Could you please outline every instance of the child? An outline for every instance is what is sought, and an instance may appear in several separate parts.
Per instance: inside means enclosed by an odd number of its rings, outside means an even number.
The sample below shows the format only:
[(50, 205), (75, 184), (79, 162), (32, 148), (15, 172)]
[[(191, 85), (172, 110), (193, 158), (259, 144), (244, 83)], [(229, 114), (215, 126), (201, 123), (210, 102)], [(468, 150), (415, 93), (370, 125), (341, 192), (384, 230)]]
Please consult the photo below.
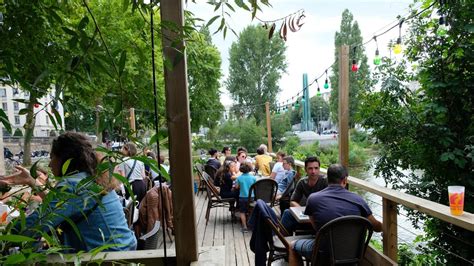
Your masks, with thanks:
[(249, 194), (249, 190), (252, 184), (256, 183), (256, 177), (248, 173), (252, 171), (252, 163), (244, 161), (246, 162), (242, 162), (239, 169), (242, 174), (237, 179), (236, 189), (239, 189), (239, 197), (240, 215), (242, 226), (241, 232), (248, 232), (246, 218), (248, 198)]

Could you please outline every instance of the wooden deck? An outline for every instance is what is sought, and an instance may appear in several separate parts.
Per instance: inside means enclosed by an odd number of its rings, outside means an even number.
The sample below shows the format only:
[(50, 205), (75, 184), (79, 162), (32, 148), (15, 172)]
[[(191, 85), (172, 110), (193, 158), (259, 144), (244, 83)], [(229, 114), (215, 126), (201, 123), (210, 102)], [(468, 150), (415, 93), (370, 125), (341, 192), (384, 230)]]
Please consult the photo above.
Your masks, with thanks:
[[(231, 214), (227, 208), (221, 207), (211, 209), (209, 221), (207, 227), (205, 217), (207, 206), (207, 200), (205, 194), (200, 192), (195, 198), (196, 211), (197, 239), (199, 247), (225, 246), (225, 263), (219, 264), (229, 266), (238, 265), (254, 265), (254, 254), (250, 249), (249, 244), (251, 236), (251, 232), (243, 233), (239, 230), (241, 229), (240, 219), (236, 218), (234, 222), (231, 221)], [(167, 239), (167, 249), (174, 254), (175, 244)], [(163, 249), (163, 241), (162, 234), (160, 234), (158, 249)]]

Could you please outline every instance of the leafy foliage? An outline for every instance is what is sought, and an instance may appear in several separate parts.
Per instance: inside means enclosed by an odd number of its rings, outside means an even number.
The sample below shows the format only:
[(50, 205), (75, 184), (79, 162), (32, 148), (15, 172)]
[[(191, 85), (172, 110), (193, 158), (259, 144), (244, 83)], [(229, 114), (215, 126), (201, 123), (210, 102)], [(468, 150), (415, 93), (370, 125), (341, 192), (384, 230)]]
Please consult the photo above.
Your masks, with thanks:
[(237, 103), (234, 107), (234, 110), (243, 117), (252, 116), (259, 123), (264, 120), (265, 112), (264, 102), (268, 102), (272, 103), (276, 102), (276, 97), (279, 91), (278, 82), (283, 72), (285, 72), (287, 66), (285, 56), (286, 47), (284, 43), (281, 39), (276, 37), (269, 40), (267, 36), (267, 32), (260, 26), (248, 26), (241, 32), (237, 41), (232, 44), (229, 53), (229, 76), (226, 82), (226, 86), (232, 96), (233, 100)]
[[(395, 188), (443, 204), (448, 204), (447, 185), (464, 185), (466, 190), (464, 199), (472, 199), (474, 188), (474, 162), (472, 157), (474, 144), (474, 86), (474, 41), (472, 15), (474, 11), (474, 3), (466, 1), (450, 1), (441, 6), (437, 3), (411, 22), (407, 39), (406, 59), (397, 63), (385, 58), (375, 77), (382, 79), (382, 88), (380, 92), (369, 93), (360, 110), (363, 126), (372, 129), (381, 146), (379, 159), (376, 166), (376, 173), (381, 175)], [(449, 252), (452, 252), (472, 262), (474, 251), (474, 246), (465, 244), (472, 241), (474, 233), (441, 221), (412, 213), (411, 218), (415, 222), (419, 219), (425, 219), (425, 230), (430, 241), (429, 248), (436, 251), (442, 263), (448, 261), (454, 264), (464, 264), (467, 262)], [(450, 27), (446, 36), (434, 35), (439, 25), (437, 20), (438, 12), (449, 15)], [(464, 211), (474, 212), (474, 201), (465, 200)], [(425, 0), (422, 6), (430, 6), (433, 1)], [(401, 170), (410, 170), (408, 176)], [(410, 71), (409, 64), (413, 65), (414, 71)]]
[[(350, 60), (347, 67), (350, 69), (354, 58), (357, 62), (360, 69), (356, 72), (349, 71), (349, 82), (350, 86), (349, 93), (349, 107), (350, 105), (349, 121), (350, 127), (353, 127), (357, 121), (355, 116), (358, 112), (359, 104), (363, 91), (367, 90), (371, 85), (370, 72), (362, 42), (363, 41), (360, 29), (357, 22), (353, 20), (353, 16), (350, 11), (346, 9), (343, 11), (340, 29), (335, 35), (335, 63), (332, 69), (332, 73), (330, 77), (331, 86), (330, 105), (333, 122), (338, 120), (339, 65), (339, 47), (342, 45), (349, 45), (350, 50), (349, 55)], [(354, 51), (353, 49), (354, 45), (358, 48)]]

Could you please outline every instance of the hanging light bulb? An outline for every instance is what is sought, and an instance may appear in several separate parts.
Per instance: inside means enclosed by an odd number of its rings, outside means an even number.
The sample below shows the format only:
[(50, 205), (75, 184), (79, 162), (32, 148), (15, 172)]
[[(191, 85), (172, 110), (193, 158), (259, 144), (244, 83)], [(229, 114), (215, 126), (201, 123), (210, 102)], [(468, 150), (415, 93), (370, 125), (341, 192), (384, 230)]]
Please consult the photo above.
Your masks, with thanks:
[(305, 101), (305, 96), (303, 94), (302, 98), (301, 102), (302, 101), (303, 104)]
[(401, 31), (402, 25), (404, 21), (402, 18), (399, 24), (399, 38), (398, 36), (397, 41), (393, 48), (394, 55), (395, 54), (400, 54), (402, 51), (403, 50), (401, 42)]
[(299, 108), (300, 106), (298, 99), (295, 104), (295, 108)]
[[(320, 87), (319, 88), (319, 83), (317, 83), (317, 93), (316, 95), (319, 97), (321, 96)], [(317, 80), (315, 81), (317, 82)]]
[(438, 36), (442, 37), (446, 36), (448, 29), (447, 22), (445, 16), (441, 16), (439, 19), (439, 25), (437, 30), (436, 33)]
[(352, 69), (351, 67), (352, 72), (357, 72), (359, 67), (358, 67), (357, 63), (355, 59), (353, 59), (352, 62)]
[(379, 65), (381, 63), (381, 59), (379, 54), (378, 43), (375, 35), (373, 38), (376, 44), (376, 49), (375, 56), (373, 61), (374, 65)]
[(329, 87), (327, 75), (327, 70), (325, 70), (326, 77), (325, 80), (324, 89), (328, 89)]
[(34, 108), (39, 108), (40, 106), (40, 104), (36, 103), (34, 104)]
[(374, 65), (380, 65), (381, 61), (381, 58), (380, 57), (378, 48), (377, 47), (375, 54), (374, 60), (373, 61)]

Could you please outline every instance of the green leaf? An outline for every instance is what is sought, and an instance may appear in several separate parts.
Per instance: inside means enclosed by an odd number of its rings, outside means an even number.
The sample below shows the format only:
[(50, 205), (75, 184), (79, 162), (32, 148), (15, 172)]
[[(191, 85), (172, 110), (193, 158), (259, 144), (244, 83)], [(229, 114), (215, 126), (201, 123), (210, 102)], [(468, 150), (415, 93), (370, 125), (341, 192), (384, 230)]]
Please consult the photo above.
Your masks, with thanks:
[(127, 54), (126, 50), (123, 50), (120, 57), (119, 64), (119, 76), (122, 76), (123, 71), (124, 72), (126, 60)]
[(37, 177), (37, 167), (38, 163), (42, 160), (41, 159), (37, 161), (31, 166), (30, 170), (30, 174), (35, 180)]
[(88, 16), (84, 16), (81, 20), (79, 24), (78, 23), (78, 28), (79, 30), (83, 30), (87, 25), (89, 23), (89, 19)]
[(0, 120), (7, 131), (11, 134), (12, 132), (12, 128), (7, 116), (3, 109), (0, 109)]
[(68, 65), (68, 69), (71, 71), (75, 69), (76, 68), (78, 64), (80, 59), (78, 58), (80, 57), (77, 56), (73, 57), (70, 61)]
[(78, 37), (77, 33), (74, 31), (66, 27), (62, 27), (63, 31), (70, 35), (77, 37)]
[(53, 113), (57, 122), (58, 125), (59, 123), (59, 125), (62, 129), (62, 120), (61, 116), (56, 108), (52, 107), (51, 110)]
[(30, 103), (30, 101), (26, 99), (13, 99), (13, 101), (21, 103), (28, 104)]
[(35, 242), (38, 240), (25, 236), (21, 235), (9, 234), (7, 235), (0, 235), (0, 241), (5, 241), (17, 243), (26, 242)]
[(16, 253), (18, 254), (8, 255), (7, 259), (2, 263), (6, 265), (11, 265), (20, 264), (26, 260), (26, 258), (24, 254), (22, 253)]
[(26, 108), (22, 108), (24, 109), (20, 109), (18, 113), (19, 115), (23, 115), (27, 114), (29, 110)]
[(47, 114), (55, 129), (58, 130), (57, 124), (55, 119), (51, 113), (45, 110), (45, 111)]
[(226, 6), (234, 12), (235, 12), (235, 10), (232, 5), (226, 2), (226, 4), (225, 2)]
[(63, 164), (62, 169), (62, 175), (65, 176), (67, 172), (69, 166), (71, 162), (72, 158), (69, 159)]
[(221, 16), (217, 15), (213, 17), (207, 22), (206, 27), (210, 27), (208, 26), (212, 25), (213, 22)]

